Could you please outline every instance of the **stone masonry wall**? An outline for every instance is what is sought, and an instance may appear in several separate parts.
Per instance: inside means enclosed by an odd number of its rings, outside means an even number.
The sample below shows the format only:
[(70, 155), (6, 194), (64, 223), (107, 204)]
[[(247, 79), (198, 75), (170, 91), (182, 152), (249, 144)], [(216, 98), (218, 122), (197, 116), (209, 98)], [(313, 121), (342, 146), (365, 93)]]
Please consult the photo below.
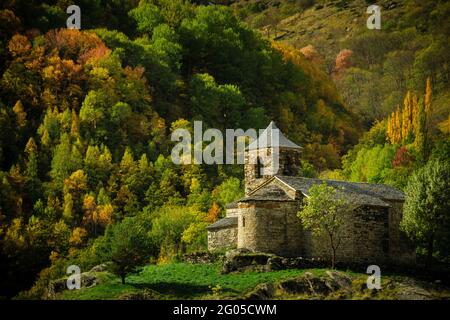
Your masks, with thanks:
[(390, 241), (389, 250), (390, 261), (394, 264), (414, 264), (416, 260), (415, 251), (414, 247), (410, 241), (406, 236), (400, 229), (400, 222), (402, 218), (403, 212), (403, 202), (395, 201), (388, 201), (391, 207), (389, 210), (389, 243)]
[(237, 245), (237, 234), (238, 230), (237, 227), (228, 227), (230, 228), (225, 228), (208, 231), (208, 250), (213, 251), (221, 250), (226, 249), (235, 249)]
[[(353, 212), (344, 223), (341, 243), (337, 251), (337, 261), (347, 263), (362, 263), (383, 265), (388, 261), (389, 245), (388, 209), (380, 207), (361, 207)], [(311, 247), (307, 251), (307, 256), (314, 257), (331, 258), (331, 251), (328, 237), (323, 236), (319, 237), (308, 233), (305, 236), (305, 243), (310, 243)]]
[[(257, 187), (274, 175), (287, 175), (296, 176), (301, 167), (300, 160), (300, 150), (298, 149), (279, 147), (278, 170), (275, 169), (271, 162), (272, 154), (273, 149), (269, 148), (262, 149), (262, 153), (257, 150), (251, 150), (246, 152), (245, 157), (244, 174), (245, 172), (245, 194), (247, 195)], [(266, 164), (266, 168), (269, 168), (267, 174), (257, 179), (257, 158), (259, 157), (263, 159), (261, 165)]]
[(226, 211), (226, 217), (237, 217), (239, 214), (239, 209), (237, 208), (227, 208)]
[(241, 211), (241, 215), (238, 222), (238, 248), (245, 248), (257, 251), (271, 253), (286, 256), (301, 256), (303, 252), (302, 229), (300, 222), (296, 215), (298, 208), (298, 202), (294, 201), (256, 201), (254, 202), (242, 203), (238, 204)]

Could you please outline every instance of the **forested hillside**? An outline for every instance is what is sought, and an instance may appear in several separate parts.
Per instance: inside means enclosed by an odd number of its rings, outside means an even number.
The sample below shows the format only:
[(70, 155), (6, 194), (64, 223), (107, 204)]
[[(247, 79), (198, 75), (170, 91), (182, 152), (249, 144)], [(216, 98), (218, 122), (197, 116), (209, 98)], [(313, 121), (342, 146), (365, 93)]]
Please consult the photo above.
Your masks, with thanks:
[[(20, 297), (40, 298), (49, 281), (64, 275), (66, 266), (74, 263), (85, 270), (102, 262), (132, 260), (136, 264), (170, 261), (178, 254), (206, 248), (206, 226), (223, 214), (225, 205), (243, 195), (243, 168), (236, 165), (174, 165), (169, 155), (174, 145), (169, 136), (177, 128), (192, 129), (193, 120), (202, 120), (205, 128), (264, 128), (273, 119), (287, 137), (303, 147), (303, 175), (388, 183), (404, 188), (409, 175), (431, 159), (448, 159), (450, 73), (449, 26), (450, 5), (443, 1), (395, 1), (381, 1), (387, 8), (382, 31), (365, 30), (365, 1), (252, 1), (124, 0), (78, 1), (81, 11), (81, 30), (66, 29), (68, 1), (6, 0), (0, 5), (0, 271), (4, 276), (0, 284), (0, 296), (10, 297), (31, 288)], [(135, 249), (131, 257), (126, 250), (130, 246)]]
[[(333, 78), (346, 105), (351, 110), (360, 116), (366, 127), (370, 127), (374, 120), (381, 120), (403, 103), (403, 98), (407, 90), (424, 92), (427, 76), (431, 79), (434, 97), (434, 108), (437, 121), (442, 121), (448, 114), (448, 102), (450, 98), (449, 77), (450, 48), (448, 39), (450, 31), (450, 5), (448, 1), (418, 0), (387, 0), (375, 1), (353, 0), (298, 0), (288, 1), (266, 0), (259, 1), (247, 0), (237, 0), (231, 5), (237, 14), (249, 25), (259, 30), (263, 36), (294, 46), (299, 49)], [(381, 30), (368, 30), (365, 22), (369, 16), (366, 11), (369, 4), (378, 4), (381, 9)]]
[(204, 120), (204, 125), (222, 130), (226, 128), (264, 128), (272, 118), (291, 139), (308, 147), (304, 158), (321, 168), (339, 168), (339, 156), (356, 143), (360, 130), (356, 118), (345, 108), (332, 82), (295, 50), (274, 46), (239, 21), (230, 8), (219, 6), (198, 6), (188, 1), (80, 1), (82, 31), (65, 29), (66, 1), (4, 1), (0, 13), (1, 42), (0, 161), (1, 272), (9, 275), (2, 283), (2, 294), (9, 295), (30, 287), (41, 269), (54, 265), (42, 275), (43, 283), (51, 272), (61, 273), (64, 269), (55, 266), (75, 257), (89, 266), (101, 258), (96, 250), (105, 231), (126, 218), (150, 220), (160, 260), (182, 251), (205, 247), (206, 237), (205, 225), (217, 219), (226, 203), (240, 196), (242, 191), (242, 169), (238, 166), (175, 166), (170, 159), (170, 131), (182, 127), (190, 128), (192, 120)]

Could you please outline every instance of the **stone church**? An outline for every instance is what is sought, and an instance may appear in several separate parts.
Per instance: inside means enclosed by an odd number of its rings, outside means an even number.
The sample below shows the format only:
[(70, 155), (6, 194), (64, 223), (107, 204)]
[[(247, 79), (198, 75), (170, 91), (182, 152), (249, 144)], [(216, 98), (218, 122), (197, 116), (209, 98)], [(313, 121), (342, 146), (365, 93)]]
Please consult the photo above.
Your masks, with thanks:
[[(312, 185), (326, 183), (339, 189), (351, 200), (355, 207), (350, 216), (345, 222), (341, 244), (337, 252), (337, 261), (347, 263), (392, 264), (409, 264), (415, 261), (414, 250), (399, 228), (404, 200), (404, 193), (388, 185), (316, 179), (302, 177), (298, 175), (300, 171), (301, 147), (286, 138), (272, 121), (258, 139), (249, 145), (245, 154), (245, 197), (227, 205), (225, 217), (208, 226), (208, 247), (211, 251), (238, 248), (244, 248), (260, 252), (273, 253), (285, 257), (330, 258), (330, 251), (327, 239), (312, 234), (303, 228), (297, 215), (304, 197), (308, 197), (308, 191)], [(270, 156), (277, 146), (279, 163), (270, 170), (261, 170), (262, 162), (265, 168), (272, 165), (267, 159), (258, 159), (263, 154)], [(262, 154), (260, 145), (265, 146)]]

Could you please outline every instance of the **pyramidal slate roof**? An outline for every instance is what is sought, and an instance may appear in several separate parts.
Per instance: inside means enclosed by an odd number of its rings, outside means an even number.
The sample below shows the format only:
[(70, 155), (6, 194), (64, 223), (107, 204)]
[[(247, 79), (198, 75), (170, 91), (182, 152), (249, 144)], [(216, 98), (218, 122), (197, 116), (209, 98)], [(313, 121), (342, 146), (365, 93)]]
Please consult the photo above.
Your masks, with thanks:
[[(362, 205), (387, 206), (390, 205), (384, 201), (404, 201), (404, 193), (397, 189), (388, 185), (354, 182), (331, 180), (325, 180), (308, 178), (276, 175), (275, 178), (292, 188), (307, 196), (309, 195), (309, 190), (313, 185), (325, 183), (338, 189), (355, 202)], [(262, 187), (263, 190), (266, 187)]]
[[(267, 128), (259, 135), (258, 139), (254, 141), (248, 146), (248, 150), (257, 150), (258, 146), (263, 148), (268, 147), (276, 147), (295, 148), (300, 149), (298, 148), (302, 148), (296, 144), (285, 137), (281, 130), (277, 127), (273, 121), (271, 121)], [(276, 135), (278, 134), (278, 140)]]

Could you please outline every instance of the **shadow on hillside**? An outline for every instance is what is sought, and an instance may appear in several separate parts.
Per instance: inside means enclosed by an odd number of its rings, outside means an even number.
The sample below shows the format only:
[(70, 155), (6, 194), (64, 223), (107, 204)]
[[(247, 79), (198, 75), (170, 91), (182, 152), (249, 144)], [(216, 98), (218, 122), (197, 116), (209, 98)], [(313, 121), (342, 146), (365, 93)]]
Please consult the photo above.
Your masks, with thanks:
[[(197, 296), (208, 294), (212, 294), (212, 289), (207, 285), (199, 285), (186, 283), (168, 282), (158, 282), (149, 284), (142, 283), (136, 284), (132, 284), (135, 288), (143, 290), (144, 289), (151, 289), (156, 291), (161, 294), (173, 296), (177, 298), (191, 298)], [(234, 290), (229, 288), (224, 288), (220, 291), (223, 293), (229, 293), (231, 294), (238, 292)]]

